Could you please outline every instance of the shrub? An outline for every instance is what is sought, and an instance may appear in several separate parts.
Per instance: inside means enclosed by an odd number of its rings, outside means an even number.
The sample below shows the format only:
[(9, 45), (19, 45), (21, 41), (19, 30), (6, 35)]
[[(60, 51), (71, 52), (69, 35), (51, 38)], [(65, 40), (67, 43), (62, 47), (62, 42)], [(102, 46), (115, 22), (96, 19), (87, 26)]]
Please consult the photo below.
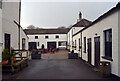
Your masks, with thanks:
[(10, 57), (9, 49), (4, 49), (2, 53), (2, 60), (8, 60)]

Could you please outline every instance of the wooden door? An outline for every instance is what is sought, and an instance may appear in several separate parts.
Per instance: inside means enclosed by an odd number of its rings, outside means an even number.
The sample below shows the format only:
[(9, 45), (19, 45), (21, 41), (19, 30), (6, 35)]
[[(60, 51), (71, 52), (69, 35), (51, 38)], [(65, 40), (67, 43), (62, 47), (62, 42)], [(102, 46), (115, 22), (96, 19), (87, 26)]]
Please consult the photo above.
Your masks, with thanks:
[(100, 37), (96, 37), (94, 38), (95, 48), (95, 66), (97, 69), (100, 61)]
[(5, 49), (9, 49), (9, 53), (10, 51), (10, 34), (6, 34), (5, 32)]
[(37, 49), (37, 45), (36, 42), (29, 42), (29, 50)]
[(56, 42), (47, 42), (47, 46), (48, 50), (50, 48), (56, 48)]
[(88, 53), (88, 63), (91, 64), (91, 39), (90, 37), (87, 41), (88, 47), (88, 51), (87, 49)]

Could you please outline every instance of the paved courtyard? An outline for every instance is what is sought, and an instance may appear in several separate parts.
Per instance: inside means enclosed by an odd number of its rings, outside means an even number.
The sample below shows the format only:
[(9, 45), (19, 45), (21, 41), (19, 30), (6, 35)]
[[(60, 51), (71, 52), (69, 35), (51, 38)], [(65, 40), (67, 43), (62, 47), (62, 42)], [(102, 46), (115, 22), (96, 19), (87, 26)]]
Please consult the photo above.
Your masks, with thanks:
[[(81, 60), (79, 59), (66, 59), (68, 58), (66, 53), (67, 53), (66, 51), (62, 51), (57, 54), (45, 54), (41, 57), (44, 59), (36, 60), (31, 60), (29, 66), (21, 71), (13, 75), (11, 75), (10, 74), (9, 79), (101, 79), (103, 78), (99, 76), (98, 73), (91, 69), (91, 67), (86, 64)], [(3, 75), (3, 79), (7, 79), (9, 77), (7, 77)], [(62, 52), (66, 54), (61, 54), (59, 53), (63, 53)]]
[(42, 54), (41, 58), (44, 59), (68, 59), (68, 51), (62, 50), (59, 51), (54, 53), (50, 53)]

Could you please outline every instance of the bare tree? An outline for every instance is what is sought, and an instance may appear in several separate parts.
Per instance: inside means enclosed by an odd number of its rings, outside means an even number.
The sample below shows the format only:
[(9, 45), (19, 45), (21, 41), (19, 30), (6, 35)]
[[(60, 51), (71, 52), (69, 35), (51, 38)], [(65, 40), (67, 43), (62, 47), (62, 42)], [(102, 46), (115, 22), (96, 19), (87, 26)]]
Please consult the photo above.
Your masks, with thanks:
[(58, 27), (58, 29), (65, 28), (67, 28), (65, 26), (62, 26)]
[(29, 29), (35, 29), (37, 28), (33, 25), (30, 25), (26, 28)]

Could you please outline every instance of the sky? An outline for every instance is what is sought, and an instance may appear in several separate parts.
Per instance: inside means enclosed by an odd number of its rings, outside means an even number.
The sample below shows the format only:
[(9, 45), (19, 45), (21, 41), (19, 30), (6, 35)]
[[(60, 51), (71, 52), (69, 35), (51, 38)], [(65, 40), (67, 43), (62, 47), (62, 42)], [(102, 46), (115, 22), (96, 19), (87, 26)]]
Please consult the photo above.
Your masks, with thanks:
[(78, 15), (81, 10), (82, 14), (82, 18), (89, 19), (87, 20), (93, 21), (106, 12), (115, 6), (116, 6), (117, 2), (46, 2), (48, 1), (44, 2), (38, 2), (37, 0), (37, 2), (30, 0), (33, 2), (27, 2), (28, 1), (26, 0), (26, 2), (24, 2), (22, 0), (21, 9), (21, 25), (23, 28), (27, 28), (27, 26), (32, 25), (37, 26), (35, 27), (46, 28), (54, 28), (64, 26), (69, 27), (67, 26), (72, 25), (76, 23), (79, 16), (80, 15)]

